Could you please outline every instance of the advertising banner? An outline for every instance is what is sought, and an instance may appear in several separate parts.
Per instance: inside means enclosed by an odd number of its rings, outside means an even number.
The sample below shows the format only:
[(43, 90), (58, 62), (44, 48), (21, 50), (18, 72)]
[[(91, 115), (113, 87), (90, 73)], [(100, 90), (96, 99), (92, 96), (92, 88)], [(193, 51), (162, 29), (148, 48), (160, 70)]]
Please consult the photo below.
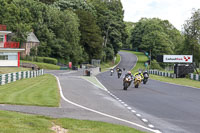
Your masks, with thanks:
[(167, 62), (180, 63), (192, 63), (193, 61), (193, 56), (191, 55), (163, 55), (163, 62)]

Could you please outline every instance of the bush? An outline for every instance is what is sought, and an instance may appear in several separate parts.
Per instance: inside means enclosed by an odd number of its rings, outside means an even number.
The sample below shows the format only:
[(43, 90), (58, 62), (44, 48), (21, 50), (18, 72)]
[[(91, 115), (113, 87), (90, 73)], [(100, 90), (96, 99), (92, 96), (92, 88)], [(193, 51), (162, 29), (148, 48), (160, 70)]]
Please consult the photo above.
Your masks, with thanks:
[(24, 60), (31, 61), (32, 61), (44, 63), (55, 64), (56, 65), (58, 61), (56, 60), (58, 59), (47, 57), (37, 57), (39, 56), (35, 57), (31, 56), (26, 56), (26, 59)]
[(36, 57), (36, 60), (34, 61), (39, 62), (44, 62), (44, 57)]
[(155, 69), (162, 70), (162, 68), (156, 60), (152, 60), (151, 63), (150, 69), (151, 67), (151, 69)]
[(55, 64), (56, 65), (58, 61), (56, 60), (58, 59), (47, 57), (43, 57), (43, 62), (46, 63)]

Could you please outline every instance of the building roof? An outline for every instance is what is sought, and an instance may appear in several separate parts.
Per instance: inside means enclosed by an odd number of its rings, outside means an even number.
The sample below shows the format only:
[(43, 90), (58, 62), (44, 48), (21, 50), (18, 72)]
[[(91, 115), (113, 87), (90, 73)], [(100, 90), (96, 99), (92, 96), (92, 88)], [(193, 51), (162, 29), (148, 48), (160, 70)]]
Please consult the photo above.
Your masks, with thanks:
[(33, 32), (31, 32), (28, 34), (27, 41), (28, 42), (35, 42), (39, 43), (40, 42)]

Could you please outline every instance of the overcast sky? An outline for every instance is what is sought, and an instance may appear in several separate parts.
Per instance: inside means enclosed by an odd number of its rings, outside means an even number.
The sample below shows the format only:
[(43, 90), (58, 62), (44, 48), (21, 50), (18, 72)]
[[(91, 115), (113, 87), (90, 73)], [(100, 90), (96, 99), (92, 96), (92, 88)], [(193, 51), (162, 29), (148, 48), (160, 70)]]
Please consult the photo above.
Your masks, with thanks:
[(173, 24), (178, 30), (181, 30), (182, 29), (182, 25), (186, 22), (184, 21), (188, 19), (191, 17), (192, 13), (192, 9), (200, 9), (200, 0), (121, 0), (125, 12), (124, 15), (124, 19), (125, 21), (138, 22), (142, 17), (151, 18), (156, 17), (161, 19), (164, 20), (164, 19), (169, 20), (169, 22)]

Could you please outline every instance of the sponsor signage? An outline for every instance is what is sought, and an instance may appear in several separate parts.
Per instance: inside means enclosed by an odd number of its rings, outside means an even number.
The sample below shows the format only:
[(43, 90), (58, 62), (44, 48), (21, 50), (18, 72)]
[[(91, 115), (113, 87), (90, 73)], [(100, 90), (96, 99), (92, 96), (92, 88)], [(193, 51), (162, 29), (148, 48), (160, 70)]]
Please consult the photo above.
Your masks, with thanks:
[(191, 55), (163, 55), (163, 62), (170, 62), (185, 63), (192, 63), (193, 61), (193, 56)]

